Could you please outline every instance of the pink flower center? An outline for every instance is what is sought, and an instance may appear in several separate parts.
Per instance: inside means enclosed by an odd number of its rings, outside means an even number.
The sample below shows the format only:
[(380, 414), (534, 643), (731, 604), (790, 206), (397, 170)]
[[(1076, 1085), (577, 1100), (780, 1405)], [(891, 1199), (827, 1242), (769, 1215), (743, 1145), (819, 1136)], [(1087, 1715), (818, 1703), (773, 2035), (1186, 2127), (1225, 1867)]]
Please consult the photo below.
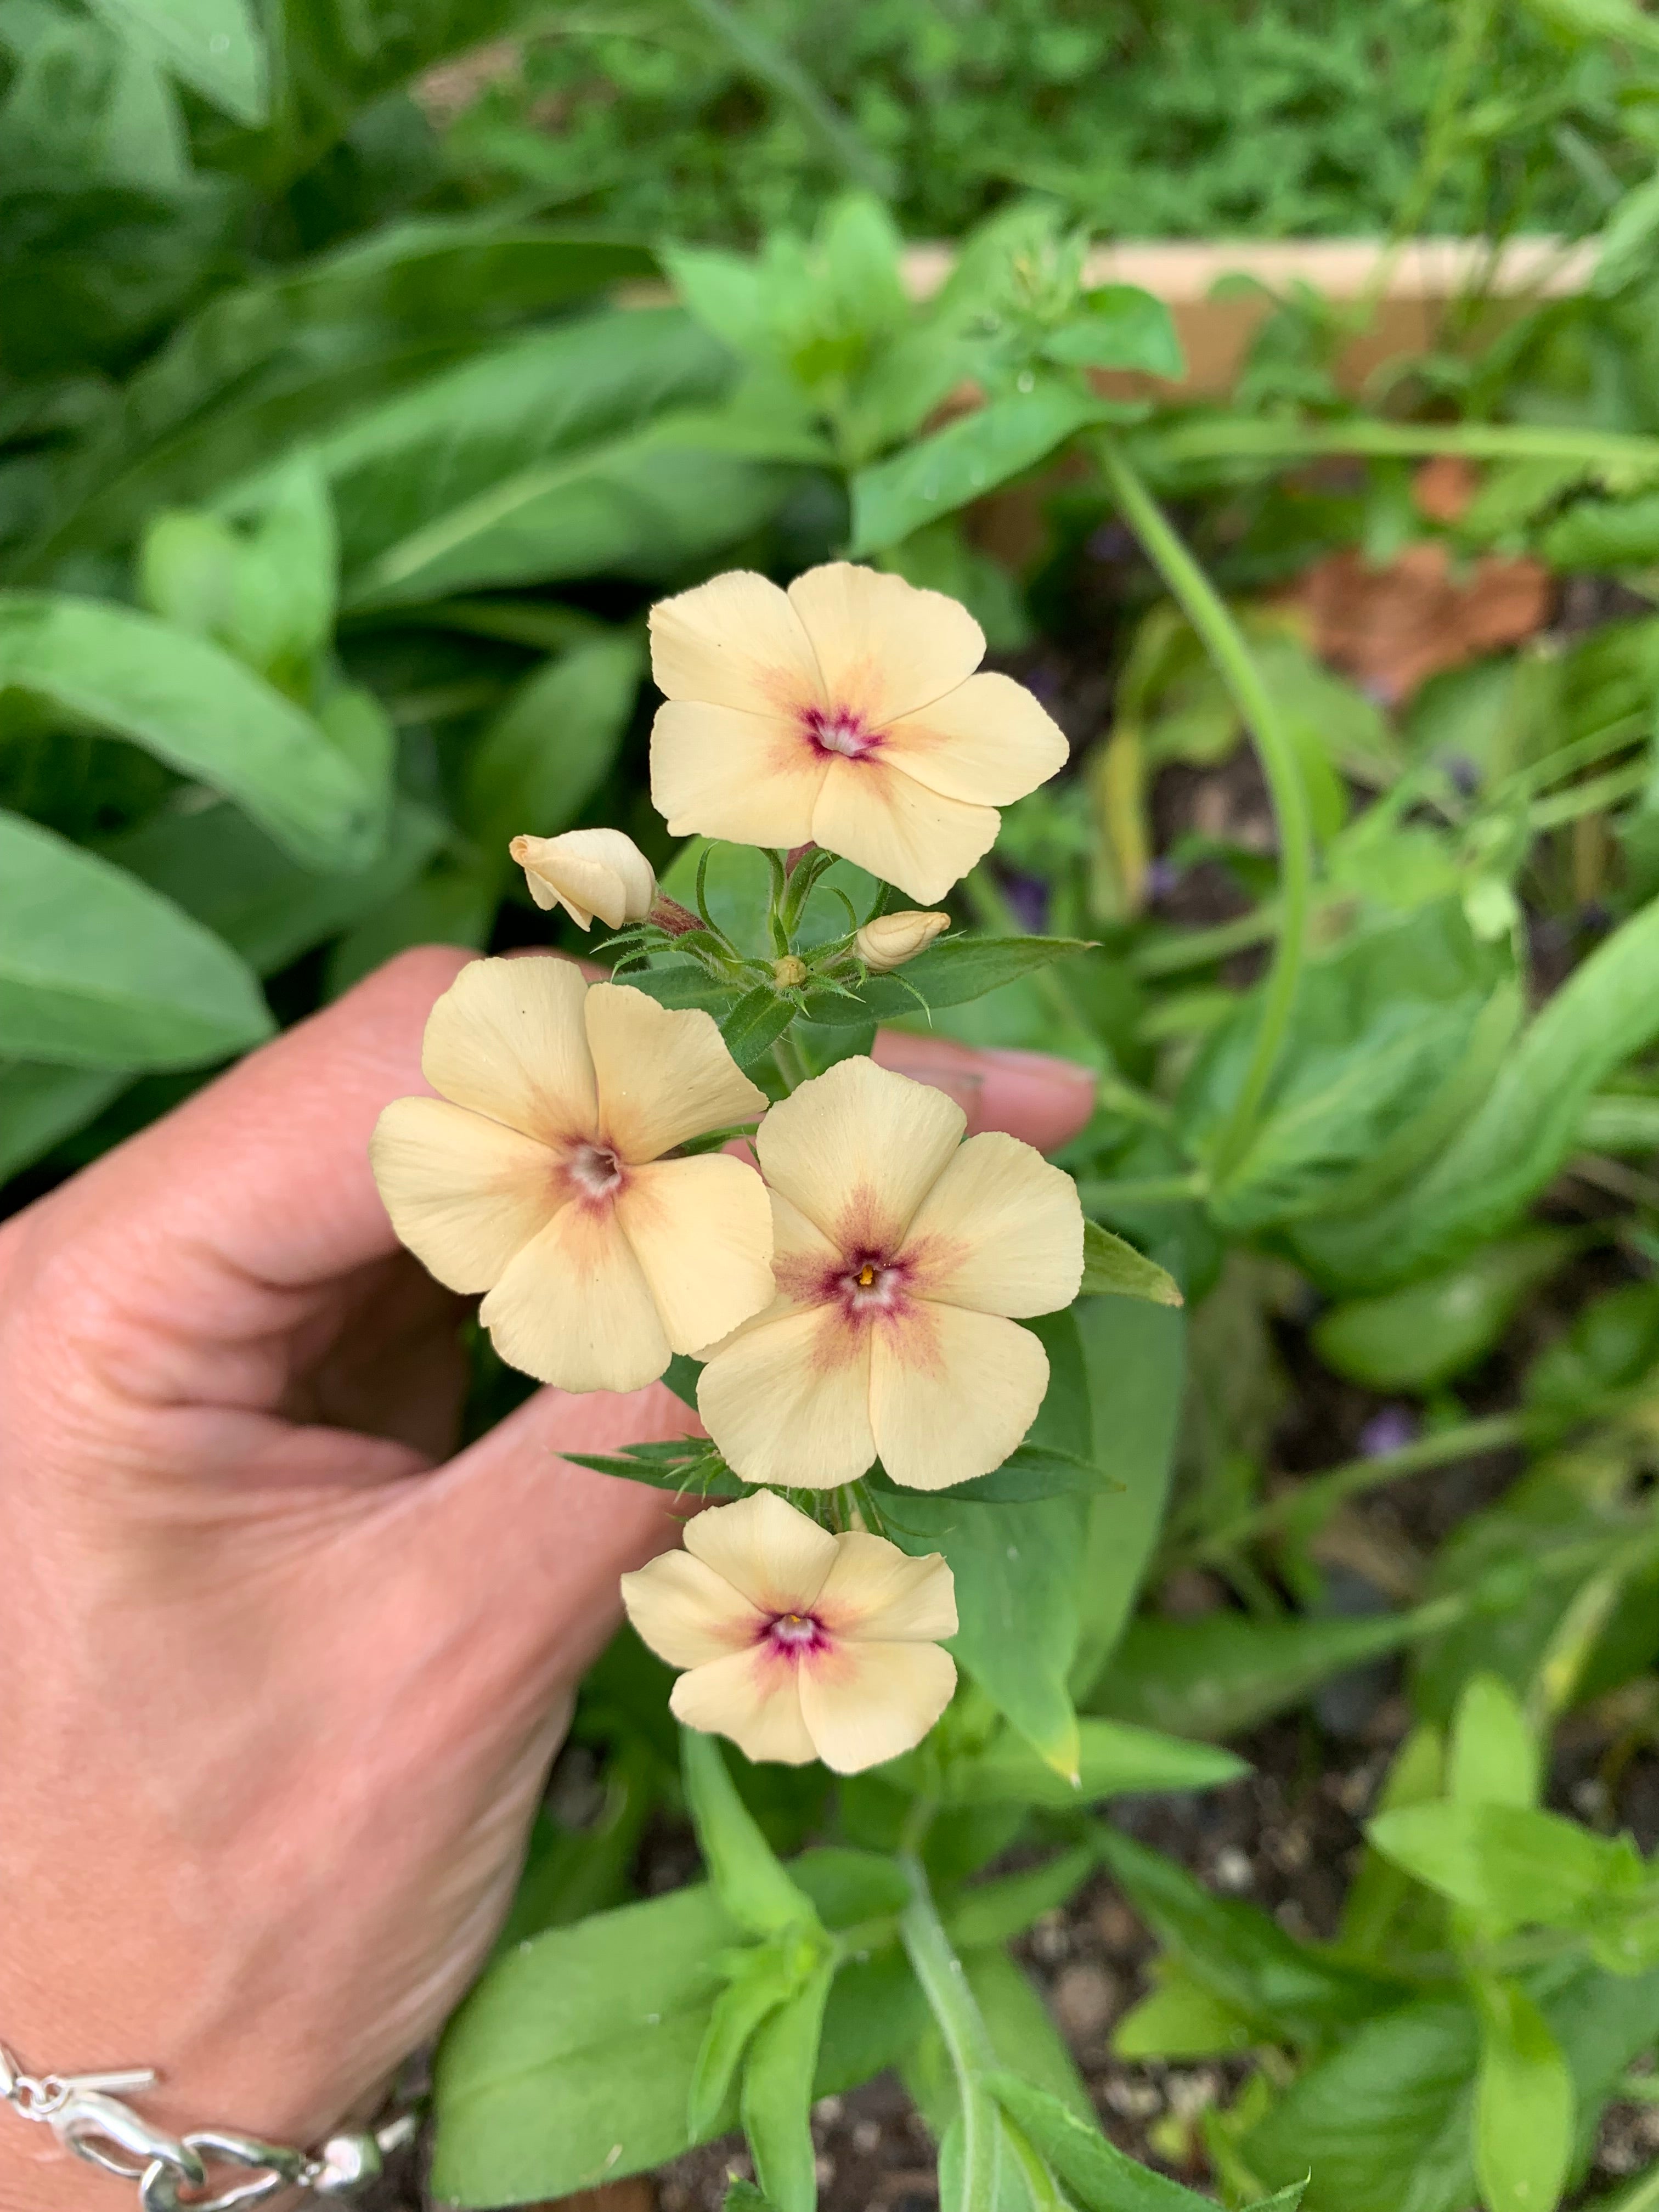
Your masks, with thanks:
[(611, 1146), (586, 1140), (574, 1146), (566, 1160), (566, 1172), (579, 1193), (588, 1200), (598, 1200), (612, 1197), (622, 1186), (624, 1169), (618, 1155)]
[(772, 1618), (764, 1632), (764, 1637), (775, 1656), (794, 1661), (826, 1644), (829, 1640), (821, 1623), (811, 1613), (788, 1613)]
[(876, 750), (882, 742), (882, 732), (870, 730), (859, 713), (845, 706), (826, 708), (812, 706), (802, 710), (801, 723), (810, 743), (819, 752), (856, 760)]

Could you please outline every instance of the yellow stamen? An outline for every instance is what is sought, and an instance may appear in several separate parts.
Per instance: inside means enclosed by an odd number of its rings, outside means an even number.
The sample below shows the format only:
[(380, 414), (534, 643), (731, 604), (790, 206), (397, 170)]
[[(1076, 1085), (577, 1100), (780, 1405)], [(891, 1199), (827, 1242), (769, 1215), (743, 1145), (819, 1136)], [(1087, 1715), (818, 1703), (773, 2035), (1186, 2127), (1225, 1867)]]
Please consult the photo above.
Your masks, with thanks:
[(860, 1287), (867, 1289), (872, 1286), (875, 1279), (875, 1270), (872, 1265), (866, 1263), (861, 1267), (857, 1278), (857, 1281)]

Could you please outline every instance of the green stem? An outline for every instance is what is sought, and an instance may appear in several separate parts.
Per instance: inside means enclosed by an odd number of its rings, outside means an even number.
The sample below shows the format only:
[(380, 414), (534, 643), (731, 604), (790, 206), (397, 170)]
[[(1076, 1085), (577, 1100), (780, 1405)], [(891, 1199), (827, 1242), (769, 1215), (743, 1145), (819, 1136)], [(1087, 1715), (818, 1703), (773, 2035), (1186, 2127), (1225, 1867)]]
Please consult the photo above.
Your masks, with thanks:
[(1274, 939), (1279, 927), (1279, 910), (1275, 900), (1226, 922), (1160, 937), (1133, 952), (1129, 964), (1137, 975), (1151, 978), (1176, 974), (1191, 968), (1206, 965)]
[(1380, 258), (1367, 290), (1370, 303), (1380, 298), (1400, 244), (1419, 234), (1456, 146), (1458, 119), (1491, 27), (1496, 0), (1459, 0), (1452, 36), (1444, 55), (1437, 89), (1425, 125), (1423, 149), (1415, 175), (1400, 203), (1390, 228), (1389, 252)]
[(1098, 447), (1107, 483), (1115, 503), (1204, 644), (1254, 740), (1277, 818), (1280, 860), (1279, 927), (1273, 958), (1263, 991), (1261, 1017), (1243, 1083), (1216, 1139), (1210, 1165), (1218, 1185), (1247, 1151), (1289, 1027), (1304, 956), (1314, 873), (1314, 842), (1309, 804), (1293, 740), (1231, 612), (1115, 441), (1105, 437)]
[(1206, 1537), (1190, 1556), (1197, 1562), (1218, 1559), (1290, 1523), (1319, 1522), (1348, 1498), (1413, 1474), (1523, 1442), (1529, 1425), (1522, 1413), (1504, 1413), (1465, 1423), (1423, 1437), (1394, 1451), (1351, 1461), (1303, 1480)]
[(962, 2212), (994, 2212), (997, 2193), (1000, 2126), (994, 2105), (983, 2084), (983, 2076), (997, 2064), (988, 2030), (938, 1913), (921, 1861), (913, 1853), (904, 1852), (898, 1861), (911, 1886), (911, 1899), (901, 1916), (900, 1931), (913, 1971), (925, 1995), (950, 2058), (960, 2100), (963, 2131)]
[(1212, 414), (1152, 434), (1147, 448), (1160, 464), (1236, 459), (1285, 461), (1348, 453), (1412, 459), (1451, 453), (1474, 459), (1578, 461), (1587, 468), (1659, 473), (1659, 439), (1632, 434), (1516, 424), (1392, 422), (1364, 416), (1344, 422), (1312, 423)]
[(687, 9), (731, 55), (744, 75), (798, 110), (849, 180), (883, 196), (891, 192), (894, 181), (889, 163), (864, 141), (859, 131), (798, 62), (726, 0), (684, 0)]
[(1534, 832), (1548, 830), (1605, 809), (1642, 790), (1652, 774), (1647, 762), (1638, 762), (1588, 780), (1552, 797), (1534, 802), (1528, 810), (1528, 826)]

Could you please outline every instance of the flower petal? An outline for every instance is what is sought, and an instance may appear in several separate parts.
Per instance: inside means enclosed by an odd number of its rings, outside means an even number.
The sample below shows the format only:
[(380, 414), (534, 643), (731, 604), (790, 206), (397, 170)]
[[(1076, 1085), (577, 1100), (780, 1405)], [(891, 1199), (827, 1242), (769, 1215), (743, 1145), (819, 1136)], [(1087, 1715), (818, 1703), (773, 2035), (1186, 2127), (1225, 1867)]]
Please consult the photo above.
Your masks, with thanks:
[(1010, 805), (1057, 774), (1070, 757), (1063, 732), (1028, 690), (1004, 674), (977, 673), (925, 709), (888, 725), (881, 757), (930, 790), (958, 800), (998, 806)]
[(698, 1409), (710, 1434), (731, 1466), (745, 1480), (790, 1487), (827, 1488), (855, 1480), (869, 1468), (876, 1454), (869, 1413), (868, 1334), (848, 1329), (836, 1307), (789, 1308), (785, 1304), (776, 1316), (763, 1315), (723, 1346), (703, 1369), (698, 1384)]
[(649, 617), (653, 677), (670, 701), (694, 701), (752, 714), (795, 715), (804, 707), (823, 703), (820, 672), (810, 639), (789, 597), (764, 575), (736, 570), (653, 605)]
[(711, 1017), (701, 1009), (672, 1010), (626, 985), (598, 984), (589, 989), (586, 1002), (586, 1035), (597, 1077), (600, 1127), (628, 1162), (648, 1162), (693, 1136), (754, 1119), (766, 1109), (766, 1096), (738, 1067)]
[(836, 1559), (815, 1601), (814, 1612), (831, 1638), (860, 1641), (936, 1641), (957, 1632), (958, 1622), (952, 1572), (939, 1553), (912, 1559), (886, 1540), (854, 1530), (839, 1537)]
[(978, 667), (986, 648), (981, 627), (958, 602), (938, 592), (916, 587), (897, 575), (849, 562), (832, 562), (808, 571), (793, 582), (787, 595), (812, 644), (828, 706), (848, 709), (875, 727), (926, 706), (960, 684)]
[(652, 803), (676, 836), (697, 833), (743, 843), (789, 847), (809, 841), (815, 804), (829, 764), (794, 719), (746, 714), (700, 702), (672, 701), (658, 709), (649, 749)]
[(646, 1277), (610, 1205), (572, 1201), (514, 1260), (480, 1308), (480, 1320), (491, 1332), (497, 1352), (510, 1365), (571, 1391), (634, 1390), (659, 1377), (667, 1365), (672, 1351)]
[(629, 1619), (644, 1643), (671, 1666), (693, 1668), (753, 1646), (765, 1631), (765, 1617), (722, 1577), (684, 1551), (661, 1553), (642, 1569), (621, 1576), (621, 1594)]
[(896, 1251), (918, 1207), (961, 1141), (965, 1125), (963, 1110), (943, 1092), (882, 1068), (865, 1056), (842, 1060), (772, 1108), (760, 1125), (755, 1145), (764, 1176), (843, 1254)]
[(762, 1179), (739, 1158), (710, 1155), (633, 1167), (617, 1202), (617, 1217), (643, 1270), (670, 1342), (677, 1352), (697, 1352), (759, 1313), (773, 1297), (771, 1210)]
[(836, 1537), (771, 1491), (761, 1491), (734, 1504), (698, 1514), (685, 1527), (686, 1548), (766, 1615), (809, 1612), (836, 1559)]
[(815, 1746), (803, 1722), (796, 1665), (761, 1646), (754, 1651), (717, 1660), (682, 1674), (674, 1685), (668, 1702), (676, 1717), (691, 1728), (730, 1737), (750, 1760), (804, 1765), (816, 1757)]
[(556, 1143), (594, 1131), (597, 1115), (595, 1078), (581, 1017), (586, 984), (576, 966), (556, 957), (481, 959), (468, 965), (434, 1004), (426, 1028), (422, 1065), (427, 1081), (447, 1098), (544, 1142)]
[(856, 760), (837, 759), (830, 763), (812, 809), (809, 835), (813, 842), (870, 871), (927, 906), (935, 903), (991, 848), (1001, 823), (994, 808), (969, 804), (930, 791), (896, 766), (886, 766), (884, 751)]
[(925, 1491), (942, 1488), (988, 1472), (1001, 1463), (1025, 1436), (1041, 1404), (1049, 1378), (1047, 1355), (1035, 1334), (1001, 1317), (921, 1300), (932, 1328), (874, 1331), (871, 1372), (871, 1416), (883, 1466), (896, 1484)]
[(800, 1664), (798, 1695), (802, 1718), (820, 1759), (837, 1773), (854, 1774), (902, 1753), (920, 1742), (944, 1711), (956, 1687), (956, 1668), (950, 1656), (933, 1643), (860, 1643), (836, 1645)]
[(1084, 1225), (1077, 1188), (1072, 1178), (1022, 1141), (1002, 1133), (986, 1133), (969, 1139), (954, 1155), (925, 1198), (911, 1224), (903, 1254), (915, 1269), (915, 1287), (921, 1297), (991, 1314), (1028, 1316), (1057, 1310), (1075, 1298), (1082, 1279)]
[(842, 1271), (845, 1264), (837, 1246), (777, 1188), (768, 1188), (774, 1237), (773, 1272), (780, 1297), (793, 1304), (819, 1304), (825, 1285)]
[(555, 1157), (544, 1146), (495, 1121), (436, 1098), (411, 1097), (394, 1101), (382, 1112), (370, 1141), (370, 1162), (383, 1203), (398, 1237), (441, 1283), (463, 1293), (488, 1290), (498, 1280), (514, 1255), (544, 1228), (568, 1194)]

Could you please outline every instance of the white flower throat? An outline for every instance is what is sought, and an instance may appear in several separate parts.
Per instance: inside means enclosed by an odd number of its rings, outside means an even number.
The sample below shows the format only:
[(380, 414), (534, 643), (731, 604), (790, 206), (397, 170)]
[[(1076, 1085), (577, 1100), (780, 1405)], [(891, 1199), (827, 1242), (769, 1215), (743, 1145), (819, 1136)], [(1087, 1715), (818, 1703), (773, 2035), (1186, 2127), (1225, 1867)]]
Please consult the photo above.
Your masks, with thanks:
[(875, 750), (881, 744), (881, 733), (868, 729), (861, 714), (847, 706), (827, 708), (813, 707), (803, 710), (801, 720), (809, 738), (818, 750), (855, 760)]
[(624, 1180), (622, 1162), (615, 1151), (602, 1144), (588, 1141), (574, 1147), (566, 1162), (566, 1172), (582, 1195), (597, 1200), (614, 1195)]

